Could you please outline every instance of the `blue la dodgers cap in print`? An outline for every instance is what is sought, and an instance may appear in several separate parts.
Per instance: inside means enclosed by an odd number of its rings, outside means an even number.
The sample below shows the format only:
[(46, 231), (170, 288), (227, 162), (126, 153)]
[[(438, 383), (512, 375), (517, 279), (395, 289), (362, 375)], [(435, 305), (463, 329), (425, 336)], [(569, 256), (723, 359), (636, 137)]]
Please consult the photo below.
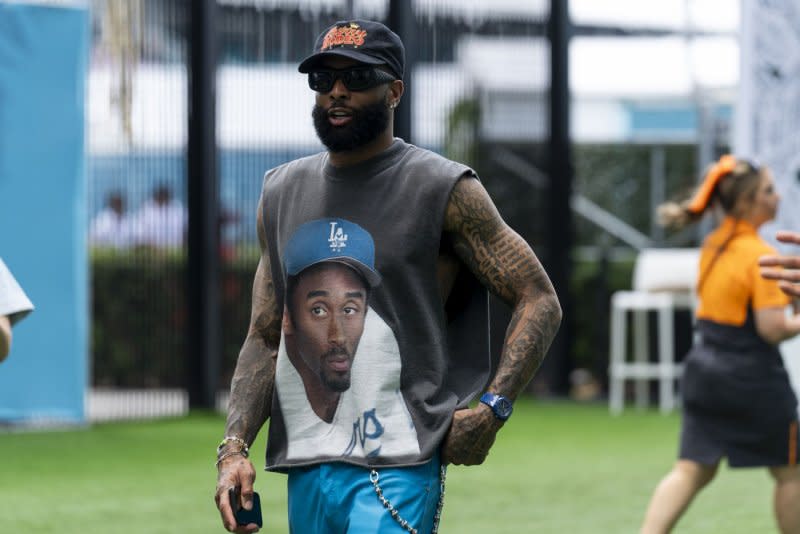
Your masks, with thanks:
[(324, 262), (336, 262), (344, 264), (354, 269), (366, 280), (371, 288), (380, 284), (381, 277), (374, 267), (375, 251), (374, 242), (370, 233), (360, 226), (350, 221), (336, 218), (327, 218), (307, 222), (297, 228), (291, 236), (286, 246), (284, 257), (284, 266), (288, 275), (294, 276), (311, 266)]

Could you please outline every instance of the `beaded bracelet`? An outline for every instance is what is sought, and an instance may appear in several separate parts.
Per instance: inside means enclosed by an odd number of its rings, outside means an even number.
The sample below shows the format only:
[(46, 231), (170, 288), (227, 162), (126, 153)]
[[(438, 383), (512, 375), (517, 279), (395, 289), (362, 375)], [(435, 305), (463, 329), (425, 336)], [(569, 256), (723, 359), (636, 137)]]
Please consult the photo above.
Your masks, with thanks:
[(219, 444), (217, 448), (218, 455), (226, 445), (231, 442), (236, 442), (242, 445), (242, 449), (245, 453), (249, 453), (249, 449), (248, 445), (245, 440), (236, 436), (226, 436)]

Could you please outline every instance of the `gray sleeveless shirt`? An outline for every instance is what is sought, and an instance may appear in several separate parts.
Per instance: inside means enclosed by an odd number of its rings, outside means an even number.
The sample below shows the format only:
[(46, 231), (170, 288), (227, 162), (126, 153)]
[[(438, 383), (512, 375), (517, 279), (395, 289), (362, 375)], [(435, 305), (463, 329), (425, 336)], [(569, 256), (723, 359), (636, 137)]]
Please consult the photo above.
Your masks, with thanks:
[[(380, 283), (369, 291), (366, 317), (353, 359), (349, 386), (339, 394), (332, 420), (323, 420), (312, 408), (312, 397), (295, 361), (287, 352), (286, 317), (278, 356), (266, 459), (268, 470), (282, 471), (294, 466), (339, 461), (368, 466), (413, 465), (428, 461), (441, 445), (455, 410), (466, 405), (487, 383), (490, 371), (487, 292), (462, 265), (446, 304), (442, 303), (436, 268), (441, 254), (453, 254), (442, 234), (444, 212), (453, 186), (461, 177), (477, 177), (470, 168), (395, 138), (389, 149), (369, 160), (346, 168), (332, 167), (325, 152), (293, 161), (266, 172), (263, 189), (263, 218), (278, 305), (285, 305), (287, 245), (300, 226), (326, 228), (324, 239), (331, 247), (348, 245), (346, 228), (366, 231), (374, 244), (374, 270), (380, 274)], [(350, 237), (351, 249), (358, 242)], [(297, 254), (295, 243), (290, 254)]]

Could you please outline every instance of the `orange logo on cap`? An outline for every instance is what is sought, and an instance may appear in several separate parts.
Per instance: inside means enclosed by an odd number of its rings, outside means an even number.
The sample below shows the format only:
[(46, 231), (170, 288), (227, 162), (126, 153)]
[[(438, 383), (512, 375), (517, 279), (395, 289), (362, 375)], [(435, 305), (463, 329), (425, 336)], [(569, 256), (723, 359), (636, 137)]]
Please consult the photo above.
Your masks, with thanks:
[(363, 30), (356, 24), (351, 24), (348, 26), (333, 27), (325, 36), (320, 50), (326, 50), (336, 46), (347, 45), (351, 45), (356, 47), (364, 44), (367, 31)]

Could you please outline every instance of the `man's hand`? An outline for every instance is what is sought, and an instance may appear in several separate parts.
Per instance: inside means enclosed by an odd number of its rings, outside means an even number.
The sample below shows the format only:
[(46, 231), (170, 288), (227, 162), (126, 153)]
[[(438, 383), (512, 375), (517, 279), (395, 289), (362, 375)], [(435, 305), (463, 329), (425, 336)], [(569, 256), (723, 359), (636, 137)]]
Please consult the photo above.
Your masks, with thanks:
[(495, 440), (497, 432), (504, 423), (496, 419), (490, 408), (481, 402), (474, 408), (455, 411), (451, 426), (445, 439), (442, 451), (442, 464), (471, 465), (479, 465), (485, 460)]
[[(234, 505), (242, 507), (247, 510), (253, 509), (253, 487), (256, 474), (252, 463), (242, 455), (236, 454), (226, 458), (219, 464), (215, 500), (218, 509), (224, 526), (228, 531), (240, 534), (258, 532), (258, 528), (256, 524), (237, 525), (234, 513)], [(236, 487), (240, 487), (240, 504), (231, 503), (229, 490)]]
[[(252, 445), (260, 429), (270, 416), (275, 373), (275, 366), (280, 339), (282, 307), (278, 305), (271, 273), (271, 269), (263, 221), (263, 198), (257, 212), (257, 233), (262, 253), (254, 278), (251, 305), (251, 318), (247, 336), (240, 352), (231, 382), (231, 392), (228, 404), (228, 414), (224, 435), (237, 437), (245, 443)], [(224, 525), (228, 531), (239, 533), (252, 533), (259, 529), (254, 523), (238, 527), (234, 515), (234, 508), (252, 509), (255, 471), (251, 462), (240, 453), (225, 457), (219, 462), (215, 501)], [(239, 450), (237, 445), (228, 444), (218, 451), (219, 459), (229, 452)], [(230, 488), (239, 488), (240, 502), (231, 504), (229, 493)]]
[[(761, 275), (765, 278), (773, 280), (777, 280), (782, 291), (788, 295), (795, 298), (800, 298), (800, 256), (794, 255), (772, 255), (760, 257), (759, 262)], [(778, 231), (775, 237), (781, 242), (800, 245), (800, 232)]]

